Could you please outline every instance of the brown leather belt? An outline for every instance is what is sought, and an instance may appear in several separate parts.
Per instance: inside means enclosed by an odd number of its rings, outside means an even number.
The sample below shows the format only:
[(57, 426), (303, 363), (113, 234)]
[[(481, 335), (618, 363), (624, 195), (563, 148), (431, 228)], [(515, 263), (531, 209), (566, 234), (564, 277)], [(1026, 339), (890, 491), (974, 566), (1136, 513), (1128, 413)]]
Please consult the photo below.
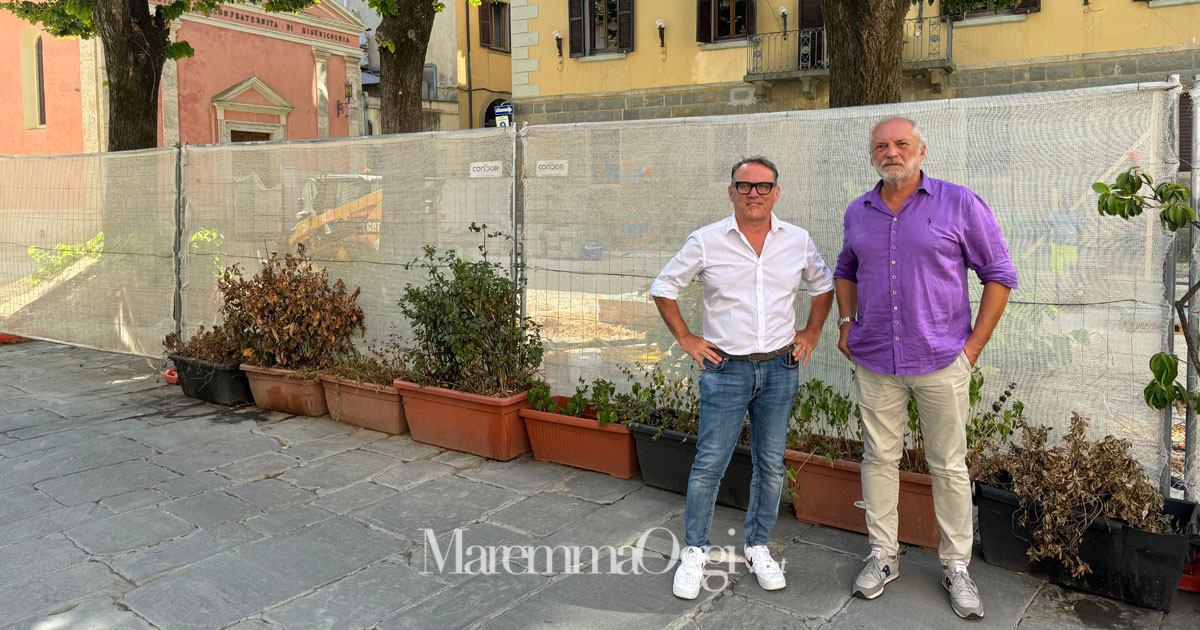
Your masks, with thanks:
[(727, 353), (720, 349), (716, 349), (716, 353), (725, 359), (732, 360), (759, 362), (768, 360), (791, 353), (794, 349), (794, 344), (789, 345), (774, 351), (761, 353), (754, 353), (746, 355), (734, 355)]

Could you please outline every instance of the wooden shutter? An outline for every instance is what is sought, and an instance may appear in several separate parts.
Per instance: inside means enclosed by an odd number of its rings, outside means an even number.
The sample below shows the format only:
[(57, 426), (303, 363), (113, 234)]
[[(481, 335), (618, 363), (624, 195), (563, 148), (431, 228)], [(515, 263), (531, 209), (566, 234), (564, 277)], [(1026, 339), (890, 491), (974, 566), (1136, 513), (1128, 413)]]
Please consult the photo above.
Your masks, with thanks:
[(626, 52), (634, 50), (634, 0), (619, 0), (618, 5), (618, 46), (619, 50)]
[(758, 0), (744, 0), (746, 3), (746, 35), (751, 36), (757, 34), (757, 4)]
[(800, 0), (799, 9), (798, 29), (819, 28), (824, 26), (823, 12), (821, 0)]
[(489, 3), (485, 2), (478, 7), (479, 38), (481, 47), (490, 47), (493, 45), (492, 38), (492, 7)]
[(713, 40), (713, 0), (697, 0), (696, 40), (700, 43), (711, 43)]
[(1192, 152), (1193, 135), (1195, 131), (1192, 122), (1192, 100), (1186, 90), (1180, 96), (1179, 119), (1179, 144), (1180, 170), (1192, 171), (1195, 156)]
[(584, 7), (584, 3), (590, 0), (568, 0), (569, 10), (569, 27), (568, 31), (569, 49), (569, 56), (573, 58), (585, 56), (585, 45), (584, 40), (585, 34)]
[(1018, 6), (1013, 9), (1013, 13), (1018, 14), (1026, 14), (1040, 11), (1040, 0), (1022, 0)]

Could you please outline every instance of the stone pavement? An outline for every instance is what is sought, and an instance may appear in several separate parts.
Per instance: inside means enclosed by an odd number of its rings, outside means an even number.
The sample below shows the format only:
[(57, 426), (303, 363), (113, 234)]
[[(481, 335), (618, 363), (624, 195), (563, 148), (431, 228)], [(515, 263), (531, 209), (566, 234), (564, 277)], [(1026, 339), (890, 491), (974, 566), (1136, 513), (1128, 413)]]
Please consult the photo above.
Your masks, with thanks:
[[(852, 628), (1200, 628), (1200, 596), (1184, 593), (1169, 616), (1069, 591), (977, 561), (971, 569), (985, 599), (987, 618), (969, 624), (952, 615), (941, 587), (935, 554), (910, 547), (902, 557), (903, 576), (877, 601), (854, 600), (847, 593), (867, 548), (864, 536), (799, 524), (785, 507), (773, 538), (775, 557), (786, 559), (789, 587), (782, 592), (764, 592), (740, 565), (713, 580), (715, 590), (690, 603), (671, 597), (668, 557), (682, 524), (683, 497), (627, 481), (525, 458), (502, 464), (343, 425), (326, 418), (293, 417), (251, 409), (229, 410), (184, 398), (176, 387), (163, 384), (146, 359), (34, 342), (0, 347), (0, 628), (525, 628), (716, 628), (739, 627)], [(486, 546), (558, 546), (558, 553), (516, 554), (492, 574), (481, 574)], [(718, 508), (713, 542), (740, 552), (740, 511)], [(607, 569), (634, 566), (625, 548), (641, 539), (646, 550), (640, 574), (615, 575)], [(565, 557), (567, 546), (590, 546), (574, 564)], [(460, 550), (465, 573), (451, 573)]]

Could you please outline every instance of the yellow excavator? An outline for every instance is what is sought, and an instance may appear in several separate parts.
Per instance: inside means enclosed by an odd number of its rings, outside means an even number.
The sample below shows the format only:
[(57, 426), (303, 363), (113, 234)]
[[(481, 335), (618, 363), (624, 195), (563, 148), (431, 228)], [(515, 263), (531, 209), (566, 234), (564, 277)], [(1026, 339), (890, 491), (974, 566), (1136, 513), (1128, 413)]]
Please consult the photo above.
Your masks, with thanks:
[(304, 243), (308, 254), (313, 259), (338, 261), (379, 260), (383, 191), (383, 177), (365, 172), (361, 174), (325, 174), (304, 180), (298, 202), (297, 223), (289, 240), (292, 250), (299, 243)]

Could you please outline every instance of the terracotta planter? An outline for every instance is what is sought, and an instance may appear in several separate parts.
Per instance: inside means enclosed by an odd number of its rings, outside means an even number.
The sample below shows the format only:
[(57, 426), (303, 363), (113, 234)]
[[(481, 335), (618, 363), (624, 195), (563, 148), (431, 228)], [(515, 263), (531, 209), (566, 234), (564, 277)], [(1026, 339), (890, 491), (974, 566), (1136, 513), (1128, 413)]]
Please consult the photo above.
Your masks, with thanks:
[[(837, 459), (831, 464), (823, 457), (788, 449), (785, 453), (785, 464), (795, 472), (796, 481), (791, 486), (793, 503), (798, 520), (866, 534), (865, 510), (856, 505), (862, 498), (860, 463)], [(932, 478), (928, 475), (900, 471), (899, 516), (898, 538), (900, 542), (937, 550), (940, 542), (940, 534), (933, 507)]]
[(413, 440), (502, 461), (510, 460), (529, 451), (530, 446), (524, 423), (518, 412), (527, 406), (527, 391), (504, 398), (477, 395), (436, 387), (422, 387), (412, 382), (397, 380), (394, 385), (402, 392), (409, 431)]
[(318, 378), (297, 378), (291, 370), (259, 367), (243, 363), (239, 368), (247, 374), (255, 405), (264, 409), (297, 415), (314, 416), (325, 415), (328, 411), (324, 391)]
[(393, 386), (386, 386), (352, 380), (329, 374), (320, 374), (319, 378), (323, 387), (330, 415), (335, 420), (373, 430), (395, 435), (407, 432), (407, 424), (399, 390)]
[(601, 472), (623, 479), (629, 479), (637, 475), (639, 468), (633, 436), (625, 426), (617, 424), (600, 425), (595, 419), (588, 417), (581, 418), (524, 408), (519, 413), (524, 420), (535, 459)]
[(0, 344), (11, 344), (22, 343), (30, 341), (26, 338), (6, 333), (0, 333)]

